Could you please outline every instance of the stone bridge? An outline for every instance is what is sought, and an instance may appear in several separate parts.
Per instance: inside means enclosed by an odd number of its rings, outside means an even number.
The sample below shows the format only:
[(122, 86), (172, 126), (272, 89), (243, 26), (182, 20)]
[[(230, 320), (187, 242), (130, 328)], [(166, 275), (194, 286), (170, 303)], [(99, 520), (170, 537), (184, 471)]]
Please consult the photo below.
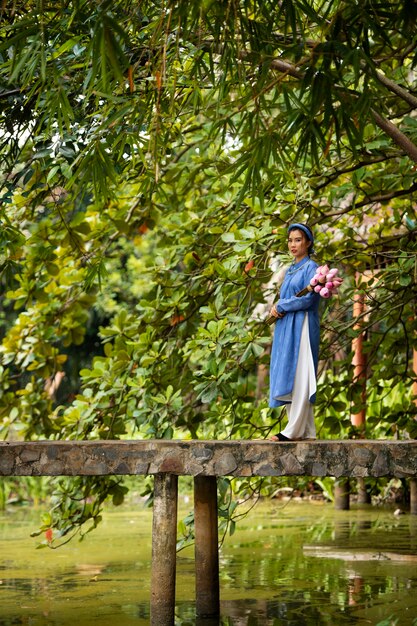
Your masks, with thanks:
[(33, 476), (48, 475), (133, 475), (166, 474), (200, 476), (287, 476), (296, 475), (346, 477), (374, 477), (389, 476), (405, 478), (417, 476), (417, 440), (347, 440), (307, 441), (278, 443), (265, 440), (208, 441), (198, 440), (115, 440), (67, 441), (0, 442), (0, 476), (27, 475)]

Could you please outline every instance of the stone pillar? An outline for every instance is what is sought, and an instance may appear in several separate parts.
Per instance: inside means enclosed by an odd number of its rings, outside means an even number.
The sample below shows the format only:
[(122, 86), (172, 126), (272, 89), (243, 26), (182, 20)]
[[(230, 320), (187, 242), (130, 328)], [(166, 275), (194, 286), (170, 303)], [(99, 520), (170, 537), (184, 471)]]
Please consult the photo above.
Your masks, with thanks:
[(348, 478), (341, 478), (336, 480), (334, 492), (335, 496), (335, 508), (338, 510), (349, 510), (350, 506), (350, 501), (349, 497), (350, 485)]
[(369, 492), (367, 488), (365, 479), (361, 477), (360, 476), (357, 480), (358, 504), (370, 504), (371, 502), (371, 497)]
[(217, 480), (215, 476), (195, 476), (194, 481), (194, 508), (195, 530), (195, 560), (196, 582), (196, 612), (199, 617), (217, 617), (220, 613), (219, 586), (218, 526), (217, 493)]
[(154, 479), (154, 494), (152, 540), (151, 590), (150, 613), (150, 620), (151, 626), (174, 626), (175, 620), (175, 587), (176, 565), (177, 515), (178, 487), (178, 477), (171, 474), (155, 474)]
[(417, 479), (415, 478), (411, 478), (409, 483), (410, 495), (410, 514), (413, 515), (417, 515)]

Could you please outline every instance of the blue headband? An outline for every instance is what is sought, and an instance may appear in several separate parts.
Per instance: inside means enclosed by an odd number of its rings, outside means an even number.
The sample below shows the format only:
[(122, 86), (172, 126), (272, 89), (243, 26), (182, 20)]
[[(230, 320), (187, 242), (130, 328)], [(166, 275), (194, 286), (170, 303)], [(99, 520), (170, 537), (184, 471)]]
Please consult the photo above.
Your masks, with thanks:
[(303, 224), (297, 223), (293, 223), (295, 224), (291, 224), (288, 228), (288, 233), (296, 229), (300, 230), (306, 235), (308, 240), (311, 241), (312, 245), (310, 246), (308, 251), (309, 255), (313, 253), (314, 253), (314, 239), (313, 235), (307, 227)]

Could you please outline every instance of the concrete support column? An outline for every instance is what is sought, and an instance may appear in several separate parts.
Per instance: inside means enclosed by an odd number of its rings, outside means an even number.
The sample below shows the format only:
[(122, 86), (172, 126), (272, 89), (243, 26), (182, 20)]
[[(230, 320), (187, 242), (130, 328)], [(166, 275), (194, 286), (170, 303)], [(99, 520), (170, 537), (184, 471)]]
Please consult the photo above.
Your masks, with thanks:
[(219, 584), (218, 528), (217, 489), (217, 480), (215, 476), (195, 476), (194, 481), (194, 508), (195, 530), (195, 559), (196, 581), (196, 614), (201, 617), (217, 617), (220, 613)]
[(411, 478), (409, 482), (410, 496), (410, 514), (413, 515), (417, 515), (417, 479), (415, 478)]
[(371, 497), (369, 491), (368, 491), (365, 479), (361, 477), (360, 476), (357, 480), (358, 503), (359, 504), (370, 504), (371, 502)]
[(338, 510), (349, 510), (350, 506), (350, 500), (349, 495), (350, 487), (349, 478), (341, 478), (336, 480), (334, 492), (335, 496), (335, 508)]
[(155, 474), (154, 479), (154, 494), (152, 540), (151, 598), (150, 605), (151, 626), (173, 626), (175, 622), (175, 592), (176, 558), (177, 520), (178, 485), (178, 477), (171, 474)]

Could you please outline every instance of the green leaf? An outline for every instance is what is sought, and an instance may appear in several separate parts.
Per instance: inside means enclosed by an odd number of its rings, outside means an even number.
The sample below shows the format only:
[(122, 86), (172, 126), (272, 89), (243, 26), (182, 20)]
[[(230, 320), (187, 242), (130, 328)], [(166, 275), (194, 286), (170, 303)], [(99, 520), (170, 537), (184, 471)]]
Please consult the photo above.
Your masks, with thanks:
[(52, 167), (47, 176), (47, 183), (50, 183), (51, 181), (59, 170), (61, 169), (60, 166), (61, 165), (57, 165), (53, 167)]
[(51, 57), (51, 60), (54, 60), (58, 58), (66, 52), (71, 49), (74, 48), (81, 39), (81, 37), (71, 37), (71, 38), (64, 42), (56, 51), (52, 53)]

